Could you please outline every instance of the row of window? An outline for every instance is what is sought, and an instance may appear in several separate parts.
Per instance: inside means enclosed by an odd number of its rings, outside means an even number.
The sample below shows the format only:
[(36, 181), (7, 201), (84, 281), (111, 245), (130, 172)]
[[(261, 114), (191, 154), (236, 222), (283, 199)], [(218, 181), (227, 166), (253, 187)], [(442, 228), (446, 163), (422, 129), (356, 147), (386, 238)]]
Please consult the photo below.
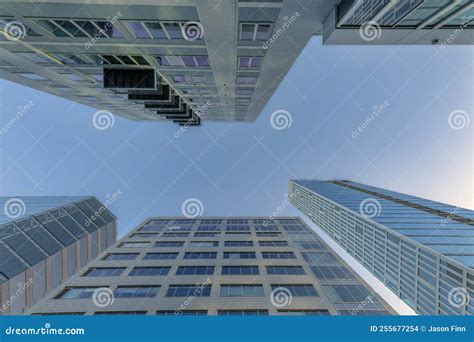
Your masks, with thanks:
[[(128, 275), (129, 276), (167, 276), (171, 268), (170, 266), (137, 266), (132, 269)], [(85, 272), (83, 276), (92, 277), (106, 277), (121, 276), (127, 267), (94, 267)], [(244, 265), (246, 266), (222, 266), (221, 275), (259, 275), (259, 267), (251, 265), (250, 266)], [(214, 275), (215, 271), (215, 266), (179, 266), (175, 275)], [(275, 275), (279, 274), (288, 275), (304, 275), (305, 272), (302, 266), (266, 266), (267, 275)]]
[[(229, 224), (225, 226), (213, 225), (198, 225), (196, 231), (199, 232), (219, 232), (223, 231), (228, 232), (251, 232), (252, 230), (250, 225), (244, 224)], [(159, 225), (146, 225), (139, 229), (139, 232), (160, 232), (164, 231), (169, 232), (182, 232), (184, 233), (193, 231), (194, 227), (195, 226), (184, 224), (180, 225), (176, 225), (167, 227)], [(275, 225), (255, 225), (254, 230), (257, 232), (277, 232), (281, 230)], [(283, 230), (290, 232), (306, 232), (307, 230), (304, 225), (283, 225)]]
[[(224, 259), (257, 259), (257, 252), (223, 252)], [(261, 252), (263, 259), (296, 259), (295, 253), (291, 252)], [(217, 259), (217, 252), (186, 252), (184, 255), (184, 259)], [(104, 260), (133, 260), (139, 253), (111, 253), (105, 256)], [(169, 259), (176, 259), (177, 253), (147, 253), (143, 259), (159, 259), (163, 257)], [(174, 242), (168, 242), (154, 247), (178, 247), (183, 245), (178, 245)]]
[[(219, 247), (219, 241), (190, 241), (188, 245), (191, 247)], [(252, 241), (224, 241), (224, 247), (254, 247), (254, 242)], [(261, 247), (285, 247), (289, 246), (288, 241), (258, 241), (258, 245)], [(155, 243), (154, 247), (180, 247), (184, 245), (184, 241), (160, 241)], [(148, 246), (146, 245), (150, 242), (124, 242), (119, 245), (119, 247), (129, 247), (131, 248)], [(175, 234), (182, 234), (180, 233), (164, 233), (167, 234), (171, 234), (170, 237), (178, 237), (180, 236)]]
[[(221, 316), (244, 316), (269, 315), (268, 310), (264, 309), (252, 309), (238, 310), (235, 309), (231, 310), (218, 310), (217, 314)], [(281, 309), (276, 311), (281, 315), (331, 315), (327, 309), (289, 309), (287, 310)], [(157, 315), (167, 315), (200, 316), (207, 315), (209, 311), (205, 310), (159, 310), (154, 313)], [(94, 315), (146, 315), (148, 311), (99, 311), (94, 313)], [(65, 312), (63, 313), (36, 313), (32, 315), (84, 315), (84, 312)]]
[[(222, 233), (219, 231), (210, 231), (208, 232), (196, 232), (192, 235), (195, 237), (217, 237)], [(131, 237), (136, 238), (152, 238), (156, 237), (160, 234), (158, 233), (142, 232), (134, 233)], [(279, 237), (283, 234), (280, 232), (257, 232), (256, 235), (258, 237)], [(235, 231), (231, 232), (226, 232), (225, 235), (230, 236), (241, 235), (250, 236), (252, 232), (240, 231)], [(183, 234), (179, 233), (167, 233), (168, 235), (163, 234), (164, 237), (186, 237), (190, 235), (185, 233)], [(176, 234), (172, 236), (171, 234)]]
[[(265, 297), (263, 285), (259, 284), (222, 284), (220, 287), (219, 297)], [(196, 285), (197, 284), (181, 285), (169, 285), (165, 297), (210, 297), (212, 285), (208, 284)], [(160, 286), (118, 286), (113, 293), (115, 298), (152, 298), (157, 296)], [(312, 284), (271, 284), (272, 291), (278, 289), (283, 288), (293, 296), (297, 297), (318, 296), (317, 292)], [(54, 299), (91, 299), (96, 291), (100, 291), (100, 287), (67, 287)]]
[[(232, 219), (171, 219), (152, 219), (145, 224), (145, 226), (149, 226), (153, 225), (158, 226), (164, 226), (168, 224), (186, 225), (201, 224), (205, 225), (209, 225), (232, 224), (230, 225), (239, 224), (247, 224), (251, 223), (256, 224), (267, 225), (269, 221), (268, 219)], [(277, 222), (283, 224), (301, 224), (301, 221), (298, 219), (275, 219), (270, 222)]]

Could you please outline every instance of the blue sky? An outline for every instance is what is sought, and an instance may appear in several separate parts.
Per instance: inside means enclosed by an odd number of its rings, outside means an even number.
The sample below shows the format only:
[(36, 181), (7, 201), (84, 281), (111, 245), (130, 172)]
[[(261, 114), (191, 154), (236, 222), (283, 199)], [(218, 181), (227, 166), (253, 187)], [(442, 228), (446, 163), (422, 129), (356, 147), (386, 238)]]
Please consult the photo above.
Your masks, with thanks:
[[(443, 49), (439, 46), (322, 46), (319, 38), (313, 38), (298, 59), (255, 123), (204, 123), (202, 127), (190, 128), (178, 138), (173, 135), (179, 127), (171, 123), (134, 122), (115, 116), (114, 126), (100, 131), (93, 126), (92, 116), (98, 110), (0, 79), (0, 124), (3, 128), (16, 115), (18, 108), (33, 103), (23, 116), (0, 135), (1, 196), (43, 195), (94, 195), (104, 202), (108, 195), (120, 191), (121, 195), (111, 205), (111, 210), (118, 216), (120, 234), (128, 231), (149, 216), (180, 216), (182, 203), (189, 198), (197, 198), (203, 203), (203, 215), (233, 216), (238, 215), (269, 215), (284, 202), (289, 178), (345, 178), (473, 209), (473, 126), (472, 122), (474, 82), (473, 64), (474, 48), (470, 46), (449, 46)], [(273, 129), (270, 120), (272, 113), (279, 110), (290, 112), (291, 126), (282, 130)], [(453, 112), (464, 120), (460, 127), (448, 119)], [(281, 215), (300, 215), (296, 209), (288, 205)], [(374, 114), (374, 107), (382, 105), (383, 109)]]

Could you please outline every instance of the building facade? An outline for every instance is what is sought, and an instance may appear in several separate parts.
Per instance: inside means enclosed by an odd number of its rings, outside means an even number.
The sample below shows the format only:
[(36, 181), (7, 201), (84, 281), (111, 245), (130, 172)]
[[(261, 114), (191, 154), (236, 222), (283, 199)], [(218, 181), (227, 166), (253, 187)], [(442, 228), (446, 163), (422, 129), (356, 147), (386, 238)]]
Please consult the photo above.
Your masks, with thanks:
[(469, 210), (345, 180), (324, 181), (310, 180), (294, 180), (289, 183), (290, 198), (292, 203), (328, 234), (343, 248), (419, 314), (426, 315), (472, 315), (474, 311), (474, 212)]
[(0, 216), (0, 293), (1, 315), (19, 315), (39, 301), (95, 258), (116, 241), (117, 228), (116, 219), (95, 197), (0, 197), (0, 204), (3, 209)]
[(279, 217), (271, 219), (259, 217), (211, 218), (202, 217), (191, 219), (181, 218), (152, 218), (147, 220), (106, 251), (89, 266), (84, 268), (46, 298), (29, 310), (27, 314), (40, 315), (69, 314), (93, 315), (106, 314), (179, 315), (388, 315), (396, 313), (300, 219), (295, 217)]
[(267, 1), (228, 0), (224, 1), (170, 0), (155, 1), (137, 0), (121, 4), (106, 0), (95, 1), (81, 0), (62, 1), (54, 0), (33, 1), (29, 0), (0, 1), (0, 77), (104, 111), (132, 119), (149, 121), (170, 120), (181, 125), (193, 126), (201, 124), (201, 120), (254, 122), (257, 117), (312, 36), (321, 34), (326, 44), (473, 44), (472, 1), (426, 1), (422, 0), (376, 1), (332, 0), (303, 2), (291, 0)]

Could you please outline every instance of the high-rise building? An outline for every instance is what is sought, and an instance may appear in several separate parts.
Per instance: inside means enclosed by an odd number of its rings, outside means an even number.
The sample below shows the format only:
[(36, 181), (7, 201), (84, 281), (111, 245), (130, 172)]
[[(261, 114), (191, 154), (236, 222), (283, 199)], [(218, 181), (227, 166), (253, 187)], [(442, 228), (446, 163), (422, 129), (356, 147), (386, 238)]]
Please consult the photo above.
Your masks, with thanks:
[(259, 217), (238, 217), (230, 218), (202, 217), (190, 219), (181, 217), (177, 218), (150, 218), (127, 235), (93, 262), (42, 301), (29, 310), (28, 314), (42, 315), (61, 314), (87, 314), (210, 315), (388, 315), (396, 313), (380, 297), (301, 220), (295, 217), (276, 217), (272, 219)]
[(375, 187), (344, 180), (323, 181), (313, 180), (292, 180), (289, 185), (291, 202), (329, 235), (336, 242), (419, 314), (428, 315), (472, 315), (474, 311), (474, 212), (469, 210)]
[(231, 0), (221, 1), (173, 0), (154, 1), (140, 0), (121, 2), (77, 0), (62, 1), (52, 0), (18, 0), (14, 1), (0, 1), (0, 27), (4, 33), (0, 38), (0, 77), (108, 112), (136, 120), (171, 120), (181, 125), (200, 125), (201, 120), (254, 122), (312, 35), (323, 35), (324, 44), (472, 44), (472, 1), (428, 1), (418, 0), (380, 1), (318, 0), (296, 1), (292, 0), (264, 1)]
[(93, 197), (0, 197), (1, 212), (0, 217), (0, 293), (1, 315), (18, 315), (39, 301), (95, 258), (116, 241), (117, 227), (115, 218), (106, 207)]

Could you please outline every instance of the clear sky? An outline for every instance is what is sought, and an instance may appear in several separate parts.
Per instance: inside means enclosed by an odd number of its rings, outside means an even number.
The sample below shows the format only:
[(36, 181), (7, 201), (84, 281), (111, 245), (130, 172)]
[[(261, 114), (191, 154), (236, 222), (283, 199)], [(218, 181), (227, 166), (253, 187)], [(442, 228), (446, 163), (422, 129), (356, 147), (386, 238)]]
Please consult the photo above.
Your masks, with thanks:
[[(291, 205), (284, 206), (289, 178), (316, 178), (321, 179), (344, 178), (463, 207), (473, 209), (473, 175), (474, 47), (448, 46), (444, 50), (439, 46), (322, 46), (319, 38), (314, 37), (300, 56), (255, 123), (205, 123), (200, 127), (189, 128), (178, 139), (174, 136), (179, 127), (172, 123), (135, 122), (115, 116), (113, 126), (105, 130), (95, 128), (92, 121), (95, 109), (0, 79), (0, 125), (3, 129), (0, 135), (0, 196), (51, 195), (94, 195), (103, 202), (112, 194), (121, 193), (109, 208), (118, 216), (120, 236), (150, 216), (169, 216), (182, 215), (182, 203), (189, 198), (197, 198), (202, 203), (204, 216), (269, 215), (283, 204), (282, 215), (301, 215)], [(291, 126), (278, 131), (271, 124), (272, 113), (283, 110), (290, 114)], [(7, 125), (20, 109), (29, 104), (28, 108), (14, 124)]]

